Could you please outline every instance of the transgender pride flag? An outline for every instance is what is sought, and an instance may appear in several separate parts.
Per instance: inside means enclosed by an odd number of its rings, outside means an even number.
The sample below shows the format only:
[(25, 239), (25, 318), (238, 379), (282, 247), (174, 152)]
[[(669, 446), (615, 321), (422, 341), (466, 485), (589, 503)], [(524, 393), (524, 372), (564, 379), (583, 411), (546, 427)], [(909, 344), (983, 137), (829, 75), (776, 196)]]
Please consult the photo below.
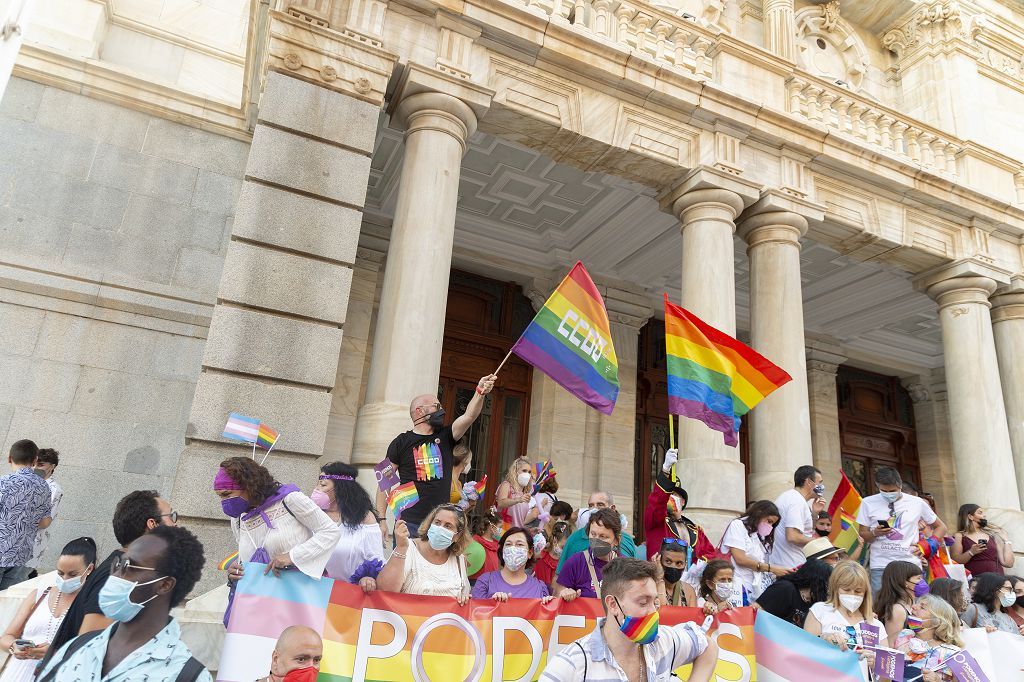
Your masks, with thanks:
[(755, 643), (755, 656), (758, 682), (864, 682), (865, 677), (857, 654), (851, 651), (843, 652), (834, 646), (803, 630), (762, 610), (757, 611), (754, 627)]

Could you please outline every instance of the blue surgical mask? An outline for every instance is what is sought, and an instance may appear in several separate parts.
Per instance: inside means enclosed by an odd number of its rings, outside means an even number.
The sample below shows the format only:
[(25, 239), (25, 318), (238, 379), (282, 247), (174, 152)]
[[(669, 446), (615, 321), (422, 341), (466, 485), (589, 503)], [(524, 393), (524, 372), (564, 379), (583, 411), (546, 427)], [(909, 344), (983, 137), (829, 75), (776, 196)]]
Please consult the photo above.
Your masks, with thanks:
[(454, 532), (441, 526), (434, 524), (429, 527), (427, 534), (430, 546), (435, 550), (440, 551), (448, 549), (452, 545), (454, 537)]
[(67, 594), (75, 593), (81, 588), (85, 575), (81, 575), (66, 579), (63, 579), (58, 576), (55, 583), (56, 588), (62, 593)]
[(137, 587), (151, 584), (163, 579), (162, 577), (142, 583), (135, 582), (111, 575), (107, 579), (98, 596), (99, 605), (104, 615), (113, 620), (121, 622), (128, 622), (135, 618), (146, 604), (154, 599), (159, 595), (154, 594), (151, 598), (141, 603), (132, 602), (130, 598), (132, 593)]
[(902, 493), (900, 491), (888, 492), (882, 492), (880, 493), (883, 499), (888, 503), (895, 503), (900, 497)]

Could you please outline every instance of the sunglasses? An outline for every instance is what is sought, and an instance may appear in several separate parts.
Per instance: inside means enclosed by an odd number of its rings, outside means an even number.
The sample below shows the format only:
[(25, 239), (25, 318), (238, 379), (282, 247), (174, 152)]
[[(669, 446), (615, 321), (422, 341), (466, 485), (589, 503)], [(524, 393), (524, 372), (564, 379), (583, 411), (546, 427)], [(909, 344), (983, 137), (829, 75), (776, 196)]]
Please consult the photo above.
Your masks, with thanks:
[(670, 545), (676, 545), (685, 548), (689, 548), (689, 543), (684, 540), (676, 538), (664, 538), (662, 542), (662, 547)]

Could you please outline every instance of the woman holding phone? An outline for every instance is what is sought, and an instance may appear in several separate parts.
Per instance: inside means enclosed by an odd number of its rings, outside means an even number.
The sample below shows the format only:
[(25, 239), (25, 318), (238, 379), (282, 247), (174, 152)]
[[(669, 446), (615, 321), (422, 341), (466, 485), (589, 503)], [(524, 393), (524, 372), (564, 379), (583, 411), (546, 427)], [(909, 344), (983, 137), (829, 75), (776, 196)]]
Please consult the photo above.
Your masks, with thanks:
[(995, 573), (999, 575), (1005, 575), (1004, 569), (1014, 566), (1014, 556), (1011, 543), (1005, 536), (1004, 532), (992, 526), (987, 520), (984, 509), (976, 504), (965, 504), (960, 507), (958, 514), (958, 526), (951, 549), (952, 559), (963, 564), (972, 575), (978, 576), (984, 573)]

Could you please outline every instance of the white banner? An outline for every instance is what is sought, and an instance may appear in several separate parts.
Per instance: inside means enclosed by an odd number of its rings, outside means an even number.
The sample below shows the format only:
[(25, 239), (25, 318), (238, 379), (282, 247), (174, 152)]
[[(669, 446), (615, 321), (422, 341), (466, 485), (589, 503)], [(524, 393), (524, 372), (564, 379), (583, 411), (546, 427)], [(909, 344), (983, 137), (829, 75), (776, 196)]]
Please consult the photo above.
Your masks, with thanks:
[(962, 634), (966, 650), (973, 655), (992, 682), (1007, 682), (1024, 680), (1024, 637), (1003, 632), (986, 633), (984, 628), (963, 629)]

